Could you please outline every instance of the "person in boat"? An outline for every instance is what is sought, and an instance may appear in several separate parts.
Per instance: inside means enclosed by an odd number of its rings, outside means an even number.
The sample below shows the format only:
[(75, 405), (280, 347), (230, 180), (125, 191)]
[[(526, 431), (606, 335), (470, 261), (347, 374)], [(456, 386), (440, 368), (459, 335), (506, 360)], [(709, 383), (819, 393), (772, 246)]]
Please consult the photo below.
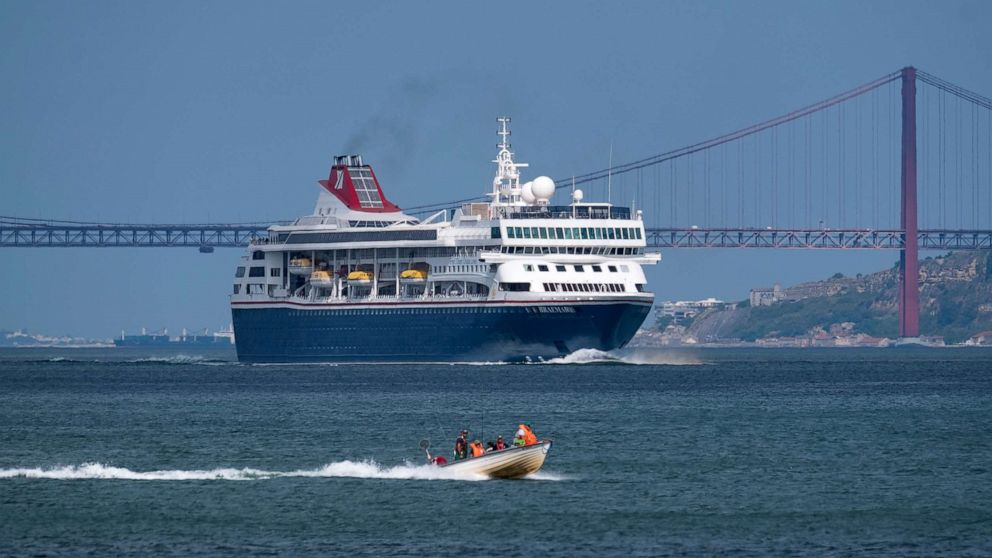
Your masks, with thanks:
[(537, 437), (530, 426), (522, 422), (518, 427), (515, 437), (513, 441), (514, 446), (520, 447), (525, 446), (534, 445), (538, 443)]
[(487, 442), (485, 450), (487, 453), (493, 451), (497, 450), (496, 449), (495, 443), (491, 440)]
[(512, 442), (514, 447), (522, 447), (526, 444), (524, 439), (525, 433), (523, 429), (519, 428), (516, 432), (514, 438)]
[(536, 445), (539, 441), (531, 426), (528, 424), (524, 424), (525, 436), (525, 445)]
[(464, 429), (456, 440), (454, 448), (454, 456), (455, 460), (467, 459), (469, 448), (467, 440), (468, 431)]
[(476, 439), (470, 445), (471, 454), (473, 458), (482, 456), (486, 452), (481, 442)]
[(442, 455), (438, 455), (430, 460), (431, 463), (438, 466), (442, 466), (447, 464), (448, 462), (446, 458)]
[(504, 439), (502, 436), (498, 436), (496, 442), (494, 446), (494, 450), (498, 451), (506, 449), (506, 444)]

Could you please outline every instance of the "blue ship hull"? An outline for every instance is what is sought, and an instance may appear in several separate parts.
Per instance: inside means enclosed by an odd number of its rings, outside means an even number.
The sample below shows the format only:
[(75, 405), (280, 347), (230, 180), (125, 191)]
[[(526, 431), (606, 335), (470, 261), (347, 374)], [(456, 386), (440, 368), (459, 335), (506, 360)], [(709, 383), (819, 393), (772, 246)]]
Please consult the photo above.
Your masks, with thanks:
[(370, 305), (357, 308), (346, 305), (313, 306), (307, 305), (253, 307), (239, 304), (231, 310), (239, 361), (258, 363), (315, 362), (384, 362), (515, 361), (556, 357), (583, 348), (610, 350), (623, 347), (632, 338), (652, 307), (649, 301), (605, 301), (599, 302), (513, 303)]

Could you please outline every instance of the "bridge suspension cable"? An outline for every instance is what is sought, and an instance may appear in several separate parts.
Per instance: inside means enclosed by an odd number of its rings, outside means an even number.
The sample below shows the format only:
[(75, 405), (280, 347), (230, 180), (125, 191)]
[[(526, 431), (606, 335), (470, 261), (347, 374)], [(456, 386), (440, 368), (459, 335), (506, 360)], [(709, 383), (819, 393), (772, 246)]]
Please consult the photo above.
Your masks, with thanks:
[(917, 70), (917, 78), (931, 85), (982, 107), (992, 110), (992, 99), (971, 91), (923, 71)]
[[(824, 100), (769, 120), (743, 128), (733, 132), (691, 145), (609, 168), (574, 176), (574, 181), (576, 185), (607, 177), (611, 175), (618, 175), (685, 156), (755, 134), (823, 110), (872, 91), (900, 78), (900, 72), (893, 72), (868, 83), (844, 92)], [(571, 182), (573, 177), (561, 179), (561, 183)]]

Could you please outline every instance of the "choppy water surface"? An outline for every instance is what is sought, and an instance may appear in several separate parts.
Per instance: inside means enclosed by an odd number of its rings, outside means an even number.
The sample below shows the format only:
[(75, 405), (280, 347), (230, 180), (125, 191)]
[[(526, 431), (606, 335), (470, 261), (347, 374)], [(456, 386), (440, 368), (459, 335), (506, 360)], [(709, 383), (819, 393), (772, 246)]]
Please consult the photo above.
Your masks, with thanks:
[[(977, 350), (892, 350), (640, 352), (604, 361), (602, 355), (578, 354), (546, 364), (240, 366), (230, 353), (206, 352), (181, 356), (114, 350), (0, 350), (0, 554), (249, 554), (612, 555), (730, 554), (739, 555), (913, 555), (992, 554), (992, 352)], [(544, 471), (525, 482), (453, 477), (424, 464), (418, 441), (426, 436), (446, 450), (463, 426), (488, 439), (511, 434), (520, 419), (556, 442)]]

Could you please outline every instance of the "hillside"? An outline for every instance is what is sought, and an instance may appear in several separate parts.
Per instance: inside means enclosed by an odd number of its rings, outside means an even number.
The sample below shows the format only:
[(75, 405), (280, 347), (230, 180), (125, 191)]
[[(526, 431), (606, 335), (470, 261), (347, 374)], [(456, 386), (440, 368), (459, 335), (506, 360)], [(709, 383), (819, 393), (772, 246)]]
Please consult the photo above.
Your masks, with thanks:
[[(867, 275), (848, 277), (838, 274), (829, 279), (794, 286), (784, 290), (791, 298), (765, 306), (753, 307), (746, 301), (730, 309), (708, 311), (696, 317), (686, 333), (699, 340), (735, 339), (750, 341), (764, 338), (801, 336), (820, 330), (829, 332), (838, 328), (875, 337), (893, 338), (898, 336), (897, 266)], [(953, 253), (921, 261), (920, 274), (921, 334), (929, 336), (943, 336), (948, 343), (960, 342), (981, 331), (992, 330), (992, 258), (987, 251)]]

